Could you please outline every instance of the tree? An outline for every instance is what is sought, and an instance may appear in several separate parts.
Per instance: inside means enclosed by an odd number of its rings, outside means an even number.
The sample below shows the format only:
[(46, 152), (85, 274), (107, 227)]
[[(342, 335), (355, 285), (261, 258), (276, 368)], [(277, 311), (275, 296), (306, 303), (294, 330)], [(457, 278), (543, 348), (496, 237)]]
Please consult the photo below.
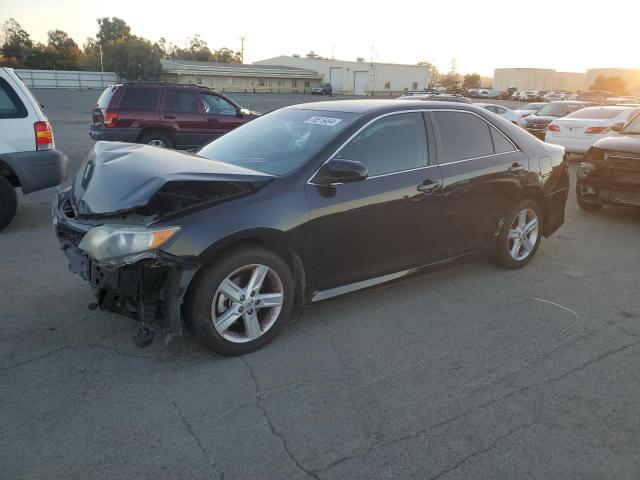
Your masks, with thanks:
[(97, 20), (99, 28), (99, 30), (96, 36), (97, 40), (97, 43), (103, 45), (116, 43), (118, 41), (126, 41), (132, 37), (130, 28), (125, 21), (117, 17), (104, 17)]
[(462, 85), (463, 89), (467, 90), (475, 88), (481, 88), (481, 79), (480, 75), (476, 73), (471, 73), (473, 74), (468, 74), (464, 76), (463, 84)]
[(241, 52), (232, 50), (225, 47), (222, 48), (213, 52), (212, 56), (214, 61), (222, 63), (242, 63), (242, 56)]
[(105, 70), (110, 70), (115, 72), (122, 78), (126, 78), (132, 80), (151, 80), (159, 78), (161, 71), (161, 64), (162, 52), (160, 48), (157, 44), (152, 44), (148, 40), (141, 38), (133, 37), (127, 40), (117, 42), (111, 45), (107, 45), (103, 50), (103, 57), (105, 61)]
[(64, 31), (57, 29), (48, 32), (48, 44), (47, 49), (50, 55), (54, 57), (53, 61), (56, 69), (75, 70), (79, 69), (80, 61), (82, 53), (75, 41)]
[(606, 77), (606, 76), (601, 75), (596, 78), (595, 82), (591, 85), (590, 90), (602, 90), (611, 92), (616, 94), (623, 95), (626, 93), (626, 85), (624, 81), (621, 77), (617, 76)]
[(33, 42), (28, 34), (14, 18), (10, 18), (3, 24), (2, 31), (3, 42), (0, 51), (5, 58), (15, 66), (20, 67), (25, 66), (33, 49)]
[(433, 64), (427, 61), (420, 61), (416, 64), (419, 66), (427, 66), (429, 74), (429, 87), (436, 86), (439, 82), (439, 75), (438, 68)]

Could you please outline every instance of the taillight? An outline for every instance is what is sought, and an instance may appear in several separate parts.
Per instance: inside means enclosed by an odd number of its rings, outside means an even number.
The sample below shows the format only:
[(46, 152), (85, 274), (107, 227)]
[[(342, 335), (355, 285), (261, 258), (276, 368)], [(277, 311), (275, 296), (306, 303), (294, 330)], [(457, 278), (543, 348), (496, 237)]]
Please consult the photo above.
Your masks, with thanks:
[(554, 124), (550, 124), (548, 127), (548, 130), (554, 132), (560, 132), (560, 127), (558, 125)]
[(116, 126), (117, 119), (118, 117), (117, 113), (109, 112), (105, 112), (103, 116), (104, 118), (103, 122), (105, 127), (110, 128), (112, 128)]
[(589, 127), (584, 130), (585, 134), (599, 134), (606, 133), (610, 131), (610, 127)]
[(53, 134), (50, 125), (45, 121), (39, 121), (34, 123), (34, 127), (36, 144), (36, 150), (46, 150), (53, 149)]

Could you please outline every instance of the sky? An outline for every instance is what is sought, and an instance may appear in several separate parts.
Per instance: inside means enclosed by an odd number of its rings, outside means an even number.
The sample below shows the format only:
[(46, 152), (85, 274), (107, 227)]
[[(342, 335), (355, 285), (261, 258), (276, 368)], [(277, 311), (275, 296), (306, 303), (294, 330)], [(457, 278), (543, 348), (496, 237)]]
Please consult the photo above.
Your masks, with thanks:
[(379, 62), (414, 64), (424, 60), (434, 63), (441, 72), (448, 72), (455, 58), (458, 72), (492, 76), (494, 68), (509, 67), (551, 68), (560, 71), (584, 72), (588, 68), (615, 67), (640, 69), (640, 56), (637, 51), (640, 19), (640, 0), (620, 0), (610, 4), (571, 0), (537, 0), (448, 1), (346, 1), (306, 0), (295, 2), (248, 0), (205, 1), (87, 0), (0, 0), (0, 23), (13, 16), (35, 41), (45, 41), (47, 31), (58, 28), (67, 32), (81, 47), (87, 37), (96, 35), (98, 17), (116, 16), (126, 20), (135, 34), (156, 42), (161, 36), (174, 44), (183, 45), (191, 35), (198, 34), (214, 49), (224, 47), (240, 50), (240, 36), (245, 36), (245, 63), (282, 55), (305, 54), (311, 50), (325, 57), (348, 60), (364, 57)]

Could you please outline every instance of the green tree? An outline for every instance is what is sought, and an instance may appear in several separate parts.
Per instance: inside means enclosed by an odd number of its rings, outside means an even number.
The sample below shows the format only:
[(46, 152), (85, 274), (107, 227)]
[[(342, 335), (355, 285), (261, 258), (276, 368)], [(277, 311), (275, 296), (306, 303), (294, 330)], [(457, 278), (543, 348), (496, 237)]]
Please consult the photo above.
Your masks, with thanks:
[(79, 69), (82, 53), (75, 41), (64, 31), (57, 29), (48, 32), (48, 44), (47, 48), (48, 54), (54, 57), (55, 68), (66, 70), (75, 70)]
[(17, 67), (21, 67), (26, 66), (32, 53), (34, 45), (29, 35), (14, 18), (10, 18), (3, 24), (2, 31), (3, 40), (0, 49), (0, 53), (10, 62)]
[(131, 80), (153, 80), (159, 78), (161, 71), (160, 59), (162, 58), (162, 52), (159, 46), (143, 38), (132, 37), (127, 40), (117, 42), (111, 45), (108, 45), (103, 48), (103, 57), (105, 61), (105, 70), (113, 71), (123, 78)]
[(617, 76), (606, 77), (606, 76), (601, 75), (596, 78), (595, 83), (590, 86), (590, 90), (601, 90), (608, 91), (613, 93), (622, 95), (626, 93), (626, 85), (624, 81), (621, 77)]
[(126, 41), (132, 37), (130, 28), (125, 21), (117, 17), (104, 17), (97, 20), (99, 28), (97, 35), (96, 34), (97, 43), (103, 45), (116, 43), (118, 41)]
[(481, 79), (480, 75), (476, 73), (471, 73), (473, 74), (468, 74), (464, 76), (464, 78), (462, 86), (464, 90), (467, 90), (475, 88), (481, 88)]
[(214, 61), (222, 63), (242, 63), (242, 56), (241, 52), (232, 50), (225, 47), (222, 48), (213, 52), (212, 56)]

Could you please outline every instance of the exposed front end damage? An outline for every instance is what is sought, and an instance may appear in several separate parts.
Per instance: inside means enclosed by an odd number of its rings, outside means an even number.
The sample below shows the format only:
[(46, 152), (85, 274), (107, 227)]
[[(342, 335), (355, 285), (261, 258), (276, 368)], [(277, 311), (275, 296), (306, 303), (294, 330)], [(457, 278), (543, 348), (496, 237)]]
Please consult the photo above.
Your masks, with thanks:
[[(89, 307), (130, 317), (139, 322), (139, 331), (136, 341), (141, 347), (151, 342), (154, 332), (162, 332), (170, 337), (182, 335), (181, 307), (188, 286), (199, 266), (196, 260), (168, 254), (163, 248), (183, 227), (175, 224), (176, 213), (187, 214), (241, 196), (250, 195), (271, 179), (252, 170), (233, 171), (229, 166), (186, 154), (123, 144), (114, 146), (99, 143), (82, 166), (70, 188), (59, 190), (52, 212), (54, 229), (63, 251), (68, 258), (70, 271), (79, 275), (91, 285), (96, 297)], [(182, 173), (185, 168), (191, 173)]]

